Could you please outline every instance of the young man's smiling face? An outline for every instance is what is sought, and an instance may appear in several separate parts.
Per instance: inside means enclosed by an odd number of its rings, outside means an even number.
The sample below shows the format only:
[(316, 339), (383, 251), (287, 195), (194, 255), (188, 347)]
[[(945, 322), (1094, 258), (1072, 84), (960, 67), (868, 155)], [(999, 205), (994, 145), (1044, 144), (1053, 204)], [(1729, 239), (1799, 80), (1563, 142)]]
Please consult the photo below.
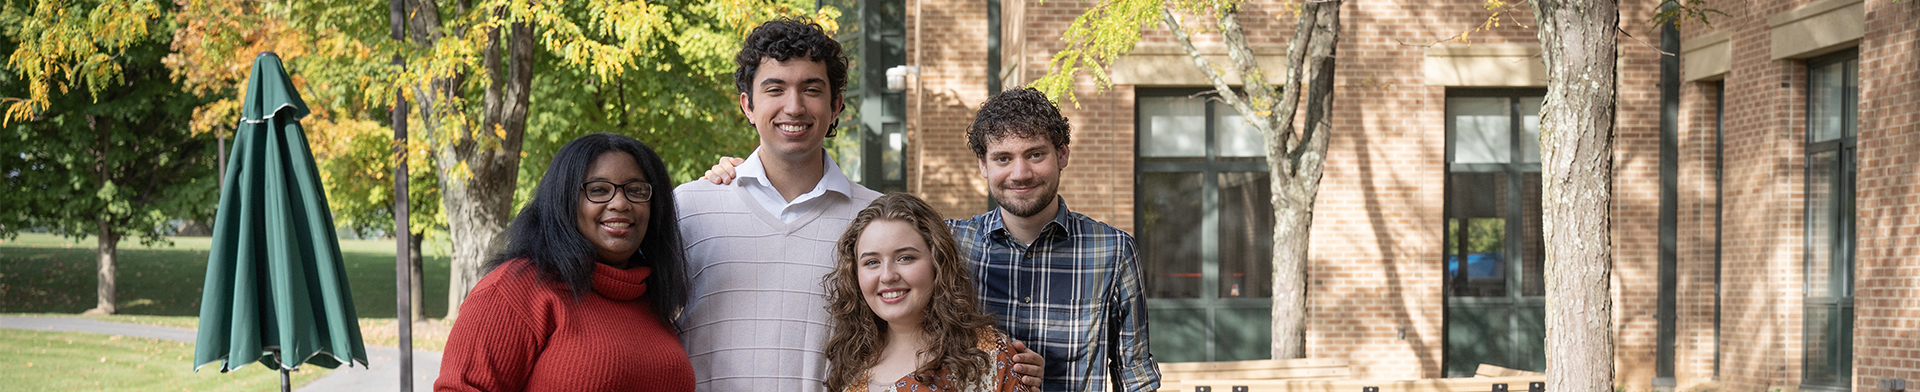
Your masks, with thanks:
[(1051, 211), (1055, 203), (1062, 171), (1067, 166), (1069, 149), (1065, 146), (1055, 146), (1043, 135), (1037, 133), (1026, 137), (1009, 134), (986, 143), (986, 151), (980, 162), (981, 175), (988, 180), (990, 194), (1005, 213), (1024, 218)]
[(761, 153), (772, 155), (767, 159), (798, 159), (818, 153), (841, 108), (839, 100), (833, 93), (825, 64), (810, 59), (806, 56), (794, 56), (783, 62), (764, 56), (755, 73), (749, 92), (740, 94), (740, 106), (757, 130), (761, 143)]

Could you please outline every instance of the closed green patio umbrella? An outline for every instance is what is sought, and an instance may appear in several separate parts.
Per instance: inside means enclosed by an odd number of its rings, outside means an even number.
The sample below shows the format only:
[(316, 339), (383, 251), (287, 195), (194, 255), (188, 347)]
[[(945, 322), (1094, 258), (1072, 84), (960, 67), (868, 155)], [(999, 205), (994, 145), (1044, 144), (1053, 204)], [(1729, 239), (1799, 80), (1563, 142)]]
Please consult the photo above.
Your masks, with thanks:
[(342, 364), (366, 366), (366, 356), (329, 209), (309, 147), (299, 120), (310, 112), (275, 55), (269, 52), (256, 57), (242, 103), (242, 117), (226, 171), (215, 223), (201, 308), (194, 363), (195, 370), (218, 361), (223, 373), (256, 361), (282, 372), (283, 390), (286, 386), (286, 372), (306, 363), (334, 369)]

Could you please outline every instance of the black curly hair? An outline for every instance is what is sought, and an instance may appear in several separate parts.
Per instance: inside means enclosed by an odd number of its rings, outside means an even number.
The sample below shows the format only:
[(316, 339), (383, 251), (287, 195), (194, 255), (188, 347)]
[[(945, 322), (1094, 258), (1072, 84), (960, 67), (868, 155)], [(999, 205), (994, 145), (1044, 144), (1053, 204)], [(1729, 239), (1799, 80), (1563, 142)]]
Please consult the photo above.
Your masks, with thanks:
[(1038, 90), (1029, 87), (1016, 90), (1009, 90), (983, 103), (967, 133), (969, 146), (979, 159), (984, 159), (989, 142), (997, 141), (1010, 135), (1024, 138), (1043, 133), (1057, 150), (1070, 144), (1070, 125), (1068, 119), (1061, 114), (1056, 105)]
[[(768, 58), (778, 61), (786, 61), (797, 56), (805, 56), (810, 60), (826, 65), (832, 98), (837, 110), (843, 109), (842, 96), (848, 81), (849, 61), (838, 41), (828, 36), (819, 24), (785, 17), (765, 22), (755, 28), (747, 37), (742, 48), (735, 58), (736, 68), (734, 75), (737, 93), (748, 94), (748, 105), (752, 105), (750, 92), (761, 61)], [(837, 128), (838, 118), (825, 136), (833, 137)]]

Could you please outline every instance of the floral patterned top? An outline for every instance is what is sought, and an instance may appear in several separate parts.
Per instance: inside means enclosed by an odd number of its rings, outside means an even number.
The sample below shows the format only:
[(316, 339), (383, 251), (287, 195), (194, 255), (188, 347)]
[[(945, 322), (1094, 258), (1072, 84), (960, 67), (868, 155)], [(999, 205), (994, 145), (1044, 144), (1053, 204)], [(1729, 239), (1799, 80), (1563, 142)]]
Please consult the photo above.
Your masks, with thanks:
[[(1006, 392), (1021, 391), (1018, 375), (1012, 372), (1014, 364), (1012, 342), (1005, 334), (991, 327), (980, 329), (976, 347), (985, 352), (990, 358), (989, 367), (984, 370), (983, 374), (967, 375), (958, 375), (943, 367), (923, 377), (931, 383), (921, 383), (910, 374), (895, 382), (887, 391), (892, 392), (946, 391), (961, 392)], [(870, 373), (863, 373), (857, 381), (848, 385), (843, 392), (867, 392), (871, 377)], [(973, 386), (962, 391), (954, 387), (960, 377), (974, 377)]]

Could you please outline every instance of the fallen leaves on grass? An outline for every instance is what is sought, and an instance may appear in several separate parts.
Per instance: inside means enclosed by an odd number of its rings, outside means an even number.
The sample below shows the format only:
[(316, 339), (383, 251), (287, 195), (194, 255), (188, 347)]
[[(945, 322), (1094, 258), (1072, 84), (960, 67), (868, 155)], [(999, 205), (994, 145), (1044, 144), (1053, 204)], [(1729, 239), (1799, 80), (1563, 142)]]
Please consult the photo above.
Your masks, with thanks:
[[(443, 351), (447, 337), (451, 330), (453, 324), (439, 319), (428, 319), (414, 322), (411, 328), (413, 349), (420, 350)], [(359, 320), (363, 342), (368, 345), (374, 345), (394, 347), (398, 346), (398, 327), (396, 319), (363, 319)]]

